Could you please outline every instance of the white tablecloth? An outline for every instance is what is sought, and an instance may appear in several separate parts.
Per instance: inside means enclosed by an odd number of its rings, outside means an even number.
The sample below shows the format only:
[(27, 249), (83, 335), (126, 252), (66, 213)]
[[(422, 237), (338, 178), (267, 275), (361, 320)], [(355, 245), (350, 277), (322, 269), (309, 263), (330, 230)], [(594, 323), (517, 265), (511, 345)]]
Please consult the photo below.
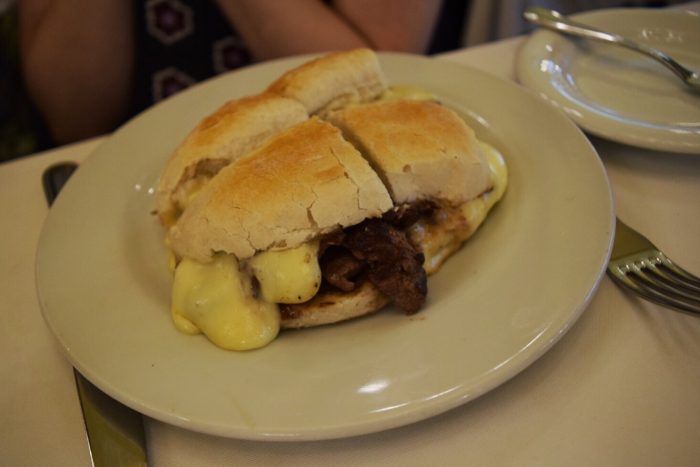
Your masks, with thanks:
[[(150, 464), (174, 466), (215, 465), (407, 465), (684, 466), (700, 466), (700, 319), (642, 302), (622, 292), (606, 276), (588, 309), (558, 344), (524, 372), (497, 389), (464, 406), (425, 421), (394, 430), (349, 439), (304, 443), (263, 443), (220, 438), (191, 432), (148, 419), (146, 425)], [(35, 294), (34, 259), (40, 229), (47, 211), (41, 187), (41, 172), (55, 161), (84, 159), (103, 140), (95, 139), (0, 166), (0, 217), (2, 224), (0, 246), (0, 416), (0, 465), (53, 466), (90, 465), (89, 456), (72, 371), (42, 320)], [(647, 151), (593, 139), (612, 181), (619, 216), (647, 234), (673, 258), (692, 271), (700, 274), (700, 157)], [(522, 39), (514, 39), (448, 54), (439, 58), (474, 66), (513, 80), (513, 59)]]

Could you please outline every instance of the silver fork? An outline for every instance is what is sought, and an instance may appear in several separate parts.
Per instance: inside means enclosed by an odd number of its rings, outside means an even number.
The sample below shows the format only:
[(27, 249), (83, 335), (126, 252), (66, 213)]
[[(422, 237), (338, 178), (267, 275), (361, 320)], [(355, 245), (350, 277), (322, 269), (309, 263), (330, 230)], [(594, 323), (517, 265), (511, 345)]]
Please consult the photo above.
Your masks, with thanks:
[(689, 88), (696, 92), (700, 92), (700, 72), (692, 70), (682, 65), (667, 54), (661, 51), (609, 32), (599, 30), (589, 26), (576, 22), (554, 10), (538, 7), (530, 7), (523, 14), (525, 20), (560, 33), (594, 40), (620, 46), (648, 56), (660, 63), (671, 71), (684, 82)]
[(645, 237), (617, 219), (616, 232), (613, 249), (607, 272), (616, 283), (650, 301), (684, 312), (700, 315), (700, 279), (692, 274), (679, 267)]

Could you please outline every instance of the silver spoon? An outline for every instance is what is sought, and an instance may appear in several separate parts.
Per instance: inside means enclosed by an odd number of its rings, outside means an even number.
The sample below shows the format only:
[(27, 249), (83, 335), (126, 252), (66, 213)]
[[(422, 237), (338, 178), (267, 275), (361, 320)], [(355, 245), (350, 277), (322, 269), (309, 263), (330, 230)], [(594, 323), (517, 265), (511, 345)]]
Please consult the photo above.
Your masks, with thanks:
[(525, 19), (532, 23), (564, 34), (591, 39), (607, 43), (618, 45), (645, 55), (659, 62), (669, 69), (689, 87), (695, 91), (700, 93), (700, 73), (689, 69), (679, 63), (663, 52), (628, 39), (616, 34), (603, 31), (594, 28), (574, 21), (556, 11), (538, 7), (532, 7), (525, 10), (523, 15)]

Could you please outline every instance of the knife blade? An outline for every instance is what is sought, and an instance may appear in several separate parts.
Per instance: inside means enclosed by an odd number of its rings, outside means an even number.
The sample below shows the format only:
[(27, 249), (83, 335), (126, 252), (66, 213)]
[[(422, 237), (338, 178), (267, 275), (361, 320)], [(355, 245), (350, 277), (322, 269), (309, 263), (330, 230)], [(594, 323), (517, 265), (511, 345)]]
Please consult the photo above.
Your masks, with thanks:
[[(74, 374), (88, 441), (92, 463), (94, 467), (147, 466), (147, 456), (143, 416), (139, 413), (113, 399), (100, 390), (74, 369)], [(51, 206), (62, 188), (77, 168), (77, 164), (70, 162), (63, 162), (51, 166), (43, 172), (42, 182), (47, 203)]]

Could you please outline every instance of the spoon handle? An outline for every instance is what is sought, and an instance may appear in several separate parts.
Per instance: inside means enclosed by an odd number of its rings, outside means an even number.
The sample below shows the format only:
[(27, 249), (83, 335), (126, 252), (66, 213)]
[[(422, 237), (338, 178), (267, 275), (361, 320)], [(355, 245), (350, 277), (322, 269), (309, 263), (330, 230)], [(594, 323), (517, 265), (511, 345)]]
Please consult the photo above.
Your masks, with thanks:
[(523, 15), (525, 19), (534, 24), (566, 34), (621, 46), (646, 55), (662, 64), (686, 82), (692, 77), (693, 73), (663, 52), (653, 48), (648, 47), (616, 34), (607, 32), (573, 21), (567, 17), (553, 10), (537, 7), (531, 7), (526, 10)]

